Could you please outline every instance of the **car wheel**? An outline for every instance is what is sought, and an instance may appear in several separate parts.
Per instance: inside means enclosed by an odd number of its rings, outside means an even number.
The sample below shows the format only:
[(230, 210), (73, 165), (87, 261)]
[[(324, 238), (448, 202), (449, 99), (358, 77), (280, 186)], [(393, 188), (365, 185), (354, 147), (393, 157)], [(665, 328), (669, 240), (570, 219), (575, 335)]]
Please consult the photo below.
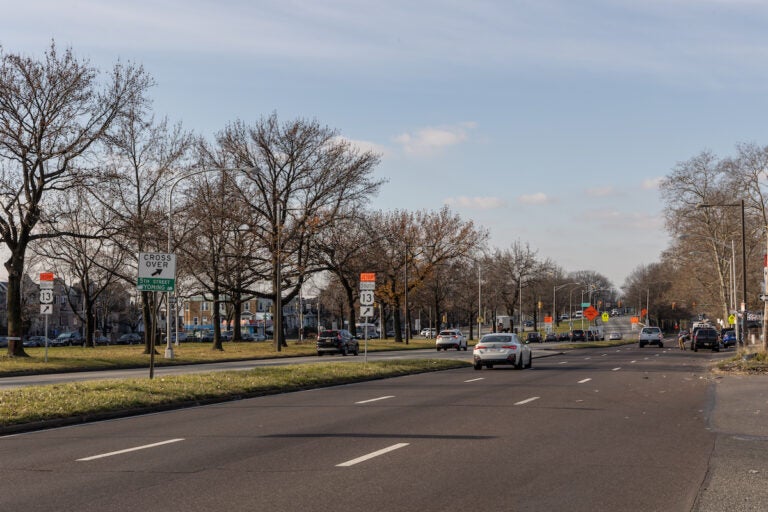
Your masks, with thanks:
[(515, 369), (522, 370), (524, 365), (523, 364), (523, 360), (522, 353), (516, 362), (515, 367)]
[(347, 356), (348, 354), (348, 348), (346, 345), (342, 347), (341, 354), (343, 356)]
[(474, 365), (474, 369), (477, 370), (482, 370), (482, 364), (480, 363), (475, 363)]
[(643, 343), (639, 343), (639, 348), (644, 348), (644, 344)]
[(529, 357), (527, 368), (532, 368), (532, 352), (531, 354), (530, 352)]
[(464, 351), (467, 351), (468, 348), (466, 344), (463, 348)]
[(321, 357), (323, 353), (320, 351), (318, 351), (317, 354), (318, 357)]

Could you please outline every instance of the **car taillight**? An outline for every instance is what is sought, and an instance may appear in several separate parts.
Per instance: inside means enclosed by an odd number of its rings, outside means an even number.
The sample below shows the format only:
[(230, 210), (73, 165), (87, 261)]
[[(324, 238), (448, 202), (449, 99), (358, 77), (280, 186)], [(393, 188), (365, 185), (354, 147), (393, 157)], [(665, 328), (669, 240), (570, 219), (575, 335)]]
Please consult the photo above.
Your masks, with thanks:
[(474, 346), (475, 349), (478, 350), (486, 349), (487, 347), (483, 345), (478, 345), (480, 344)]
[(517, 346), (515, 345), (504, 345), (500, 348), (506, 349), (515, 350), (517, 349)]

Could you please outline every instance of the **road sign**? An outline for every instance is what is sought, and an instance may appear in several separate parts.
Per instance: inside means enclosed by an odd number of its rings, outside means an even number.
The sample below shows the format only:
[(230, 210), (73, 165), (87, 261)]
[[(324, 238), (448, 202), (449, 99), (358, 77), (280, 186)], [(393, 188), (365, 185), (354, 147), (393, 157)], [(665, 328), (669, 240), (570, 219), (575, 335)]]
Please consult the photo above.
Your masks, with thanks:
[(588, 319), (590, 321), (594, 320), (599, 314), (599, 312), (592, 306), (590, 306), (585, 309), (583, 313), (584, 317)]
[(175, 280), (176, 258), (175, 254), (161, 253), (139, 253), (139, 259), (137, 289), (140, 291), (152, 291), (171, 292), (175, 290)]
[(376, 278), (376, 274), (374, 273), (361, 273), (360, 276), (360, 281), (363, 282), (374, 282), (375, 284)]
[(39, 274), (39, 285), (41, 289), (52, 289), (54, 285), (54, 274), (50, 272), (44, 272)]
[(41, 304), (52, 304), (54, 297), (53, 290), (44, 288), (40, 290), (39, 296)]
[(609, 313), (605, 312), (603, 312), (601, 316), (602, 321), (605, 323), (606, 323), (609, 321), (610, 317)]
[(759, 297), (760, 300), (764, 302), (768, 302), (768, 295), (764, 294), (760, 294)]
[(581, 303), (581, 309), (589, 307), (592, 304), (589, 302), (585, 302)]
[(361, 290), (360, 295), (360, 306), (372, 306), (374, 303), (374, 291), (370, 290)]
[(41, 304), (41, 314), (46, 315), (51, 315), (52, 313), (52, 304)]
[(360, 317), (373, 317), (374, 315), (374, 308), (371, 304), (367, 306), (361, 306), (360, 309)]
[(735, 325), (737, 320), (737, 319), (736, 315), (732, 314), (730, 314), (728, 318), (728, 321), (730, 325)]
[(360, 290), (362, 291), (367, 290), (371, 291), (375, 290), (375, 282), (360, 282)]

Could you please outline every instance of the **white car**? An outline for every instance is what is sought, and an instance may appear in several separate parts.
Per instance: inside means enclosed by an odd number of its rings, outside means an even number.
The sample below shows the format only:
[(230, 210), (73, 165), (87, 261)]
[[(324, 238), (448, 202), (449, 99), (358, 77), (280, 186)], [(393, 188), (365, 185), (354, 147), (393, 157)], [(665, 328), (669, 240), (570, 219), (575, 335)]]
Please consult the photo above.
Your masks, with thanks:
[(435, 336), (435, 329), (433, 328), (425, 328), (420, 331), (420, 335), (427, 338), (431, 338)]
[(622, 333), (617, 331), (612, 331), (614, 332), (610, 332), (609, 335), (608, 339), (611, 340), (622, 340)]
[(483, 336), (480, 340), (474, 347), (473, 351), (474, 369), (480, 371), (484, 365), (487, 368), (493, 368), (494, 365), (511, 365), (518, 369), (527, 368), (532, 368), (532, 351), (529, 346), (521, 341), (515, 333), (491, 333)]
[(436, 338), (436, 348), (438, 351), (443, 350), (447, 350), (450, 348), (454, 348), (457, 350), (467, 350), (467, 339), (459, 329), (447, 329), (439, 332)]

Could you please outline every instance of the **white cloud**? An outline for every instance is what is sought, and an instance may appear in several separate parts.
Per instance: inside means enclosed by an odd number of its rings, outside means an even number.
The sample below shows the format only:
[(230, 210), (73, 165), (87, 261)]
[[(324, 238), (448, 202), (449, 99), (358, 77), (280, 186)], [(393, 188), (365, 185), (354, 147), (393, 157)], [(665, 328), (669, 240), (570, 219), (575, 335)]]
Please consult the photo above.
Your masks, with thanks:
[(457, 145), (465, 141), (469, 138), (469, 131), (475, 128), (476, 124), (471, 122), (467, 122), (451, 126), (429, 127), (424, 128), (414, 133), (404, 133), (399, 135), (394, 139), (396, 143), (400, 145), (406, 153), (411, 154), (425, 155), (430, 154), (443, 148)]
[(504, 207), (507, 203), (504, 199), (496, 197), (471, 197), (461, 196), (454, 198), (447, 198), (444, 202), (448, 205), (467, 209), (480, 210), (487, 210), (496, 209)]
[(543, 204), (548, 202), (550, 200), (546, 194), (540, 192), (538, 193), (526, 195), (519, 196), (520, 201), (526, 204)]
[(659, 189), (660, 184), (663, 179), (662, 177), (653, 178), (644, 180), (642, 184), (642, 188), (646, 190), (655, 190)]
[(385, 146), (369, 141), (351, 139), (341, 136), (343, 137), (337, 137), (337, 139), (346, 142), (356, 149), (362, 152), (370, 151), (377, 154), (381, 155), (382, 157), (386, 156), (389, 152)]

